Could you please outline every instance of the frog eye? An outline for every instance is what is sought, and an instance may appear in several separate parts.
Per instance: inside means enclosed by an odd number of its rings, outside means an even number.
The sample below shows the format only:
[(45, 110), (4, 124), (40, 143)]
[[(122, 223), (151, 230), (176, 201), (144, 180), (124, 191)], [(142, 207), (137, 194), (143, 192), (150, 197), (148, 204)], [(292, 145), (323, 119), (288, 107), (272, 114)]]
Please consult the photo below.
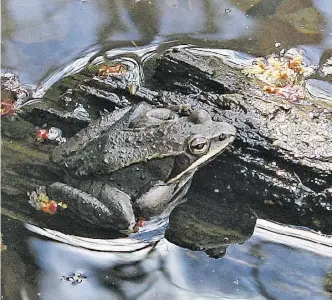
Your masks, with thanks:
[(205, 154), (208, 151), (209, 147), (209, 141), (205, 137), (199, 136), (194, 136), (189, 142), (189, 149), (192, 154), (199, 155)]

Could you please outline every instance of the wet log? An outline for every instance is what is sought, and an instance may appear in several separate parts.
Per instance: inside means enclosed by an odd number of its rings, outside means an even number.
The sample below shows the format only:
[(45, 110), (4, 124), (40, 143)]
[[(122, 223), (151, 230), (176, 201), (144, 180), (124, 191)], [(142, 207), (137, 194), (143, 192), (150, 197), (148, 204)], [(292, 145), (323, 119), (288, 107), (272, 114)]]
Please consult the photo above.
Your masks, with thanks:
[(325, 204), (331, 203), (331, 197), (323, 193), (316, 193), (306, 190), (296, 184), (296, 179), (292, 182), (292, 175), (278, 178), (274, 173), (254, 165), (251, 161), (245, 163), (242, 158), (230, 151), (225, 153), (206, 167), (198, 171), (193, 179), (191, 188), (186, 196), (187, 202), (178, 206), (171, 212), (169, 225), (166, 231), (166, 238), (174, 244), (194, 250), (204, 250), (209, 256), (218, 258), (224, 255), (229, 245), (234, 244), (239, 244), (250, 238), (254, 230), (257, 218), (261, 219), (309, 228), (331, 234), (332, 223), (331, 212)]
[[(231, 202), (238, 207), (245, 206), (259, 217), (290, 224), (305, 226), (331, 234), (332, 222), (332, 131), (330, 106), (318, 100), (309, 105), (294, 104), (274, 96), (264, 97), (261, 93), (257, 93), (258, 87), (239, 71), (230, 67), (217, 57), (193, 55), (183, 48), (166, 52), (158, 61), (148, 87), (142, 85), (133, 95), (121, 80), (111, 80), (96, 78), (94, 70), (85, 69), (81, 73), (65, 78), (51, 88), (45, 96), (42, 103), (24, 108), (20, 117), (29, 122), (30, 126), (22, 125), (22, 129), (34, 125), (40, 126), (45, 123), (63, 129), (64, 137), (69, 137), (107, 111), (144, 101), (157, 106), (179, 106), (186, 104), (194, 109), (202, 108), (210, 112), (213, 118), (231, 123), (238, 128), (238, 138), (230, 150), (212, 162), (209, 168), (204, 168), (195, 175), (192, 189), (209, 195), (211, 190), (216, 191), (216, 202), (209, 205), (222, 213), (228, 205), (222, 205), (217, 201), (223, 201), (232, 207)], [(186, 210), (182, 216), (176, 208), (170, 222), (174, 222), (176, 214), (180, 215), (181, 222), (188, 225), (188, 235), (197, 233), (190, 225), (193, 207), (198, 206), (197, 213), (205, 210), (200, 201), (191, 200), (196, 196), (189, 196), (187, 206), (183, 205), (179, 208)], [(8, 191), (28, 182), (24, 169), (30, 169), (30, 163), (22, 161), (22, 174), (17, 178), (9, 176), (3, 187)], [(2, 128), (2, 132), (11, 140), (22, 130), (13, 123)], [(78, 115), (71, 114), (78, 104), (82, 104), (88, 110), (89, 119), (83, 119)], [(225, 223), (222, 219), (216, 220), (211, 214), (210, 221), (220, 227), (221, 232)], [(248, 233), (244, 233), (232, 222), (233, 230), (240, 231), (243, 240)], [(6, 169), (21, 167), (13, 161)], [(38, 150), (47, 151), (47, 145), (41, 145)], [(31, 187), (21, 187), (20, 195)], [(8, 198), (8, 202), (14, 201), (17, 196)], [(202, 247), (203, 242), (193, 247)], [(212, 249), (212, 254), (220, 248)], [(3, 196), (8, 197), (7, 191)], [(234, 220), (238, 216), (233, 214)], [(23, 180), (19, 181), (21, 175)]]
[(186, 94), (196, 95), (198, 101), (207, 102), (225, 121), (229, 121), (237, 127), (241, 141), (257, 149), (265, 149), (285, 160), (295, 164), (311, 168), (319, 173), (332, 174), (332, 102), (328, 103), (316, 98), (311, 99), (311, 103), (295, 104), (276, 96), (270, 95), (268, 97), (259, 92), (260, 88), (255, 82), (251, 81), (237, 69), (231, 67), (224, 63), (222, 59), (212, 55), (206, 56), (205, 52), (197, 50), (194, 55), (187, 49), (176, 48), (165, 53), (159, 60), (155, 74), (155, 78), (164, 89), (176, 90)]
[(219, 183), (217, 189), (221, 191), (223, 197), (248, 205), (256, 211), (259, 217), (265, 218), (290, 224), (306, 226), (331, 234), (332, 225), (332, 175), (332, 111), (329, 103), (313, 98), (310, 103), (295, 104), (273, 95), (267, 97), (257, 92), (260, 88), (246, 77), (238, 70), (230, 67), (217, 57), (193, 55), (183, 48), (167, 52), (159, 59), (154, 78), (158, 87), (169, 91), (169, 98), (161, 98), (167, 103), (172, 99), (178, 99), (171, 104), (182, 103), (187, 99), (210, 112), (214, 118), (232, 123), (238, 130), (238, 138), (231, 149), (233, 157), (227, 154), (214, 161), (208, 173), (200, 179), (198, 185), (202, 187), (207, 180), (211, 184), (210, 170), (218, 170)]

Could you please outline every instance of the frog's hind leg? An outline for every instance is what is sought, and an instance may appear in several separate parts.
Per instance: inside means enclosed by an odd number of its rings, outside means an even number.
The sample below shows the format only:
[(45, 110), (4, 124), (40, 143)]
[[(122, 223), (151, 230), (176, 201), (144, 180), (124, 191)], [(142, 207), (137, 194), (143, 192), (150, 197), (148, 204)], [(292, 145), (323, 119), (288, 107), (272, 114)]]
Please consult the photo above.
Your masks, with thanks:
[(109, 195), (113, 195), (111, 201), (104, 201), (94, 196), (79, 189), (75, 188), (63, 183), (56, 182), (49, 186), (47, 190), (48, 195), (54, 199), (63, 201), (68, 204), (70, 210), (81, 218), (98, 227), (118, 229), (122, 230), (131, 229), (135, 223), (135, 219), (129, 196), (117, 189), (115, 189), (107, 185), (104, 186), (100, 196), (107, 195), (108, 200), (110, 200)]

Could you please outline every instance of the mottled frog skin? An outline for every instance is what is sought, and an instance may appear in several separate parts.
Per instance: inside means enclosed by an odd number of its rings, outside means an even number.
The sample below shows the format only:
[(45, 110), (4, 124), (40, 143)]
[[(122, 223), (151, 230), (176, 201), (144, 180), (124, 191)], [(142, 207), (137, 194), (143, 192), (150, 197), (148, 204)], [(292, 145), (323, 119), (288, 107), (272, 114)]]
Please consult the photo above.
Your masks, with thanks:
[(148, 218), (159, 213), (172, 201), (176, 198), (183, 197), (189, 187), (192, 176), (198, 168), (218, 155), (235, 140), (236, 130), (232, 125), (222, 122), (213, 121), (208, 113), (203, 110), (192, 111), (186, 116), (182, 116), (168, 108), (155, 108), (143, 102), (136, 106), (115, 111), (95, 121), (70, 139), (66, 143), (55, 148), (51, 156), (52, 161), (62, 166), (66, 172), (65, 183), (54, 183), (47, 189), (50, 196), (55, 199), (61, 199), (69, 204), (70, 209), (84, 220), (99, 227), (127, 230), (133, 227), (138, 216)]

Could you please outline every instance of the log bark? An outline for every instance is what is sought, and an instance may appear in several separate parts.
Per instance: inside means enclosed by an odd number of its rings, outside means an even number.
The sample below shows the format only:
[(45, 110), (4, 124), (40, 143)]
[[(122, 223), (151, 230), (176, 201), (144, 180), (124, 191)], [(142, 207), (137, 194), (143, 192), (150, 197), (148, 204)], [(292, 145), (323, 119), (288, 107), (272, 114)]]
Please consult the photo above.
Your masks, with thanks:
[(176, 90), (186, 94), (196, 95), (196, 99), (209, 104), (221, 118), (233, 124), (237, 127), (241, 141), (255, 148), (263, 148), (274, 153), (279, 157), (296, 164), (312, 168), (321, 173), (332, 174), (332, 115), (331, 104), (322, 103), (319, 99), (311, 99), (312, 104), (293, 104), (279, 97), (271, 95), (267, 97), (258, 92), (261, 88), (256, 83), (251, 81), (238, 70), (230, 67), (217, 57), (200, 55), (196, 53), (192, 55), (187, 49), (178, 49), (165, 53), (160, 59), (155, 74), (155, 78), (164, 89)]

